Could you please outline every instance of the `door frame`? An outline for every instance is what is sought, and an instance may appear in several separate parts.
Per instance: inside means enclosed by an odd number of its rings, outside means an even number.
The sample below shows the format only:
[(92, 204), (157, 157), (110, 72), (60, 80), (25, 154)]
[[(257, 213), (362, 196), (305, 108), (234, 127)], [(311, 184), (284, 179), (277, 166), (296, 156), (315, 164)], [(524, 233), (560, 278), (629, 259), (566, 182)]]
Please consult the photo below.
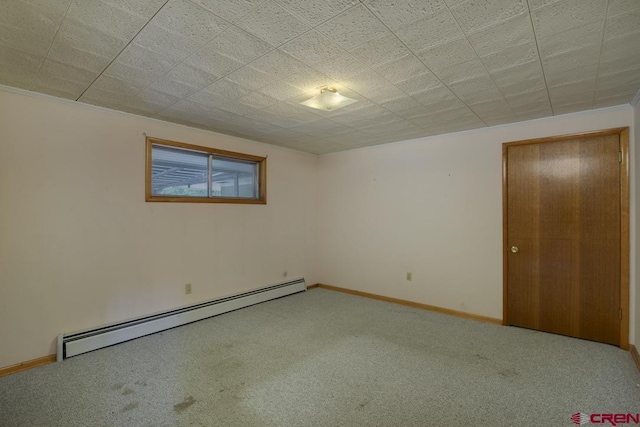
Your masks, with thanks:
[(620, 183), (620, 254), (621, 258), (620, 265), (620, 306), (621, 310), (620, 331), (620, 348), (628, 351), (629, 347), (630, 266), (629, 195), (629, 163), (628, 159), (629, 139), (629, 127), (624, 127), (603, 130), (508, 142), (502, 143), (503, 171), (503, 325), (508, 326), (508, 214), (508, 160), (507, 153), (509, 147), (520, 145), (536, 144), (563, 141), (572, 139), (614, 135), (619, 135), (621, 156)]

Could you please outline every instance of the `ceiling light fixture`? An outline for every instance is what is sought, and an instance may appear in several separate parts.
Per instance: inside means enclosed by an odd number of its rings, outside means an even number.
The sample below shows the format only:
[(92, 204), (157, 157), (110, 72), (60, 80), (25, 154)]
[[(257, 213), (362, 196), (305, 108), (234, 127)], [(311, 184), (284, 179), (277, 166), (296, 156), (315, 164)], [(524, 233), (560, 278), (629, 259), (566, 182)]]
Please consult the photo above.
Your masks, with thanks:
[(340, 95), (335, 88), (329, 87), (323, 87), (318, 95), (300, 103), (301, 104), (311, 108), (322, 110), (337, 110), (358, 101), (341, 95)]

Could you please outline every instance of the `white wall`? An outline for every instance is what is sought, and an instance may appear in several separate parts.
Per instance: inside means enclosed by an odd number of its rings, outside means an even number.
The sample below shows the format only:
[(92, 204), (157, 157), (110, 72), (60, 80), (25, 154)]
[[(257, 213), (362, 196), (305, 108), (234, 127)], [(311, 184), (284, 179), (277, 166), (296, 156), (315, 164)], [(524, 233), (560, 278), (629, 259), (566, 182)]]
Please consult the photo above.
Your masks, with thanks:
[[(304, 276), (309, 283), (316, 283), (316, 156), (232, 137), (87, 106), (0, 90), (0, 367), (55, 353), (54, 342), (57, 334), (97, 326)], [(268, 205), (256, 205), (144, 203), (144, 132), (151, 136), (268, 157)], [(192, 282), (193, 294), (184, 296), (184, 284)]]
[[(626, 106), (435, 137), (342, 152), (320, 157), (318, 198), (319, 218), (319, 278), (322, 283), (413, 301), (500, 319), (502, 312), (502, 143), (512, 141), (633, 125), (632, 107)], [(413, 272), (413, 282), (406, 281), (407, 271)]]

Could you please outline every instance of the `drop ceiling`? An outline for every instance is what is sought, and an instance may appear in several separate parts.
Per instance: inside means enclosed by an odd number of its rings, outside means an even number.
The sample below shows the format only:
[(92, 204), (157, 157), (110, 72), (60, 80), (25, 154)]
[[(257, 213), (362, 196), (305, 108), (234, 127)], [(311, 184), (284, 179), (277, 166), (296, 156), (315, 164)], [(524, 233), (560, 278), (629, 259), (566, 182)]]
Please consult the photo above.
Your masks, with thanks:
[[(640, 0), (186, 0), (1, 0), (0, 5), (0, 84), (314, 153), (322, 153), (477, 128), (629, 103), (640, 88)], [(337, 111), (317, 111), (299, 104), (329, 85), (358, 102)]]

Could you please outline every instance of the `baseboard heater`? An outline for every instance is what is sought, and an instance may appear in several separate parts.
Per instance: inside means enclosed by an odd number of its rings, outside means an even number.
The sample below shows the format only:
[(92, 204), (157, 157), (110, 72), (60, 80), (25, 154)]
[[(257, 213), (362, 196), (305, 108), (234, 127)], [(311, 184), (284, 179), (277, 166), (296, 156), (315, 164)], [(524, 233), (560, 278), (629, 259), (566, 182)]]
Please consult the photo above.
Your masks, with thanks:
[(282, 283), (194, 305), (149, 316), (80, 332), (59, 335), (57, 343), (57, 361), (61, 361), (67, 358), (172, 328), (274, 299), (300, 292), (306, 291), (306, 281), (302, 278), (296, 280)]

